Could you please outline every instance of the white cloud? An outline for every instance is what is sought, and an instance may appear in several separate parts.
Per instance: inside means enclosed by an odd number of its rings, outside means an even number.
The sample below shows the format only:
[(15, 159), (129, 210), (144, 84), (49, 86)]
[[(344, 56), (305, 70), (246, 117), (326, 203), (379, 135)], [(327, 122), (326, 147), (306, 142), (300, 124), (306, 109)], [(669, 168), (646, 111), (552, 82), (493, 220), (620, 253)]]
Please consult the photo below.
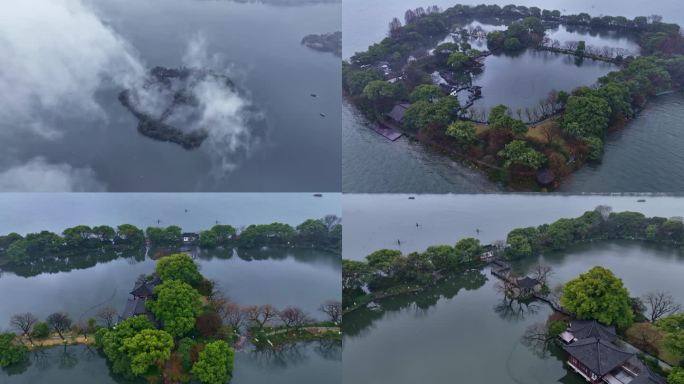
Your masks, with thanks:
[[(202, 148), (210, 154), (222, 171), (230, 171), (252, 152), (253, 148), (263, 140), (264, 130), (255, 127), (262, 116), (254, 107), (247, 93), (225, 85), (226, 76), (230, 79), (234, 72), (221, 55), (208, 53), (206, 37), (199, 34), (189, 40), (186, 51), (182, 58), (183, 65), (188, 68), (212, 71), (216, 76), (192, 76), (183, 83), (173, 81), (170, 89), (164, 86), (149, 86), (134, 88), (131, 96), (138, 109), (151, 116), (158, 117), (167, 112), (164, 122), (187, 132), (203, 130), (209, 134)], [(173, 99), (173, 93), (181, 89), (191, 89), (191, 94), (196, 103), (192, 106), (176, 105), (170, 114), (167, 110)]]
[(24, 164), (10, 168), (0, 173), (0, 191), (9, 192), (99, 192), (104, 191), (105, 187), (102, 183), (98, 181), (93, 170), (89, 168), (75, 168), (67, 164), (62, 163), (58, 164), (51, 164), (41, 157), (37, 157)]
[(94, 98), (95, 92), (106, 83), (119, 87), (132, 86), (144, 73), (144, 69), (134, 49), (114, 31), (100, 20), (94, 12), (79, 0), (22, 0), (4, 8), (0, 15), (0, 104), (0, 124), (4, 126), (3, 131), (18, 129), (35, 133), (49, 139), (57, 138), (65, 127), (53, 127), (49, 123), (60, 117), (82, 116), (94, 119), (106, 117)]

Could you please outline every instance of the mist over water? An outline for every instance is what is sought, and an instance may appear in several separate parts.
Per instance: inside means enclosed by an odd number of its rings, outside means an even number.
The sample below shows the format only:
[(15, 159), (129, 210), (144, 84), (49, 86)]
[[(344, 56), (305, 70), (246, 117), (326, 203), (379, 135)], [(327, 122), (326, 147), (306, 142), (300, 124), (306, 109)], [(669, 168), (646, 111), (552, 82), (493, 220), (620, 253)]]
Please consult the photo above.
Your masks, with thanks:
[[(321, 113), (332, 117), (339, 108), (339, 60), (300, 46), (303, 35), (340, 30), (340, 3), (331, 2), (289, 2), (287, 8), (258, 2), (170, 0), (161, 5), (150, 1), (55, 0), (48, 3), (30, 0), (3, 10), (0, 15), (0, 62), (3, 68), (0, 74), (0, 136), (8, 148), (0, 156), (0, 190), (218, 191), (264, 191), (339, 190), (339, 121), (322, 118)], [(122, 89), (141, 90), (150, 68), (158, 66), (201, 68), (231, 79), (239, 91), (229, 90), (210, 81), (201, 82), (192, 91), (198, 105), (190, 110), (178, 108), (168, 120), (186, 130), (205, 129), (209, 136), (199, 149), (188, 151), (175, 144), (153, 140), (137, 133), (137, 119), (116, 100)], [(164, 95), (138, 92), (147, 107), (154, 108)], [(314, 92), (320, 96), (314, 100), (308, 95)], [(17, 178), (12, 184), (3, 180)]]

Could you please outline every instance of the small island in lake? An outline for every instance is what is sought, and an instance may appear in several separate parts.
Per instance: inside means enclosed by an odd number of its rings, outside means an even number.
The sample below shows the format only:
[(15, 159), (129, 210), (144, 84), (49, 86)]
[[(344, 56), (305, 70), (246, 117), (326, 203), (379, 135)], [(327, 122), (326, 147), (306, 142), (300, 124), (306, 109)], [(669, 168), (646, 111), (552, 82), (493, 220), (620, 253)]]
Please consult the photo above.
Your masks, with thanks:
[[(490, 325), (489, 319), (472, 317), (485, 294), (467, 294), (470, 300), (447, 304), (462, 289), (468, 291), (477, 290), (489, 281), (495, 295), (502, 299), (493, 309), (500, 316), (514, 323), (528, 316), (533, 319), (542, 309), (549, 314), (520, 332), (519, 341), (543, 360), (551, 356), (563, 362), (569, 376), (561, 381), (583, 379), (591, 383), (667, 383), (682, 383), (679, 379), (684, 373), (684, 345), (680, 342), (684, 336), (682, 306), (677, 301), (678, 292), (667, 292), (655, 276), (648, 291), (633, 292), (635, 276), (630, 276), (632, 285), (625, 284), (620, 276), (604, 266), (594, 266), (577, 276), (577, 272), (553, 285), (555, 271), (549, 262), (556, 254), (569, 252), (579, 246), (596, 242), (639, 241), (677, 250), (684, 250), (684, 224), (681, 217), (648, 217), (638, 212), (613, 212), (609, 206), (599, 206), (575, 218), (563, 218), (549, 224), (514, 229), (502, 240), (483, 245), (476, 238), (462, 238), (453, 245), (433, 245), (421, 252), (404, 253), (394, 249), (381, 249), (371, 253), (363, 260), (343, 260), (343, 308), (346, 326), (360, 339), (366, 337), (362, 330), (372, 329), (376, 337), (400, 338), (405, 329), (392, 326), (401, 320), (383, 313), (402, 314), (416, 330), (426, 325), (442, 329), (439, 324), (449, 324), (459, 331), (439, 333), (440, 340), (424, 339), (428, 332), (412, 340), (417, 351), (434, 344), (464, 343), (469, 329), (451, 323), (467, 322), (476, 329), (478, 321)], [(491, 350), (468, 346), (462, 347), (474, 355), (473, 362), (490, 356)], [(511, 368), (526, 367), (501, 360), (492, 360), (512, 377)], [(497, 347), (497, 338), (482, 343)], [(382, 323), (392, 323), (378, 335)], [(478, 369), (462, 367), (462, 372)], [(431, 306), (440, 306), (438, 310), (430, 311)], [(407, 358), (421, 359), (416, 354)], [(415, 311), (421, 315), (410, 318)], [(429, 319), (421, 323), (423, 315)]]
[(301, 44), (313, 50), (324, 52), (329, 52), (341, 57), (342, 53), (342, 31), (336, 31), (338, 32), (319, 34), (311, 34), (306, 36), (302, 39)]
[(198, 148), (207, 137), (209, 127), (205, 124), (216, 124), (216, 121), (204, 121), (203, 101), (204, 93), (214, 90), (229, 93), (237, 92), (236, 86), (228, 77), (211, 71), (187, 68), (173, 69), (161, 67), (156, 67), (151, 70), (147, 79), (140, 89), (126, 89), (119, 94), (119, 101), (139, 120), (138, 131), (142, 134), (156, 140), (173, 142), (180, 145), (186, 149)]
[[(665, 23), (660, 16), (627, 18), (618, 16), (593, 17), (585, 13), (564, 16), (560, 11), (513, 5), (456, 5), (444, 10), (436, 6), (406, 10), (403, 21), (395, 17), (389, 24), (388, 37), (351, 57), (343, 63), (343, 89), (346, 97), (370, 122), (373, 130), (392, 141), (403, 135), (421, 142), (441, 153), (483, 171), (493, 180), (513, 190), (533, 191), (557, 189), (566, 178), (587, 163), (602, 161), (607, 134), (623, 127), (656, 96), (679, 91), (684, 87), (684, 39), (677, 24)], [(613, 66), (615, 70), (600, 78), (595, 85), (587, 84), (576, 89), (550, 90), (537, 104), (515, 108), (500, 104), (486, 110), (475, 107), (477, 100), (489, 97), (473, 80), (487, 70), (487, 57), (514, 57), (528, 50), (565, 57), (580, 66), (586, 60)], [(632, 52), (620, 47), (594, 47), (584, 41), (562, 43), (549, 37), (547, 31), (558, 26), (581, 29), (590, 33), (619, 33), (636, 42), (640, 52)], [(489, 32), (482, 28), (486, 20), (497, 28)]]
[(10, 326), (17, 332), (0, 333), (0, 368), (8, 367), (26, 362), (28, 351), (52, 346), (77, 344), (94, 345), (106, 356), (111, 370), (117, 376), (128, 380), (143, 379), (149, 382), (172, 382), (176, 383), (197, 382), (212, 384), (230, 383), (233, 375), (235, 353), (240, 351), (279, 350), (290, 344), (304, 342), (341, 343), (341, 302), (333, 300), (322, 303), (319, 309), (325, 316), (325, 320), (315, 320), (299, 307), (294, 306), (278, 309), (270, 305), (241, 305), (231, 300), (210, 281), (203, 276), (192, 257), (182, 253), (162, 257), (157, 262), (154, 272), (137, 278), (125, 307), (120, 310), (107, 306), (99, 308), (95, 317), (74, 321), (67, 312), (55, 312), (42, 321), (29, 311), (11, 316)]

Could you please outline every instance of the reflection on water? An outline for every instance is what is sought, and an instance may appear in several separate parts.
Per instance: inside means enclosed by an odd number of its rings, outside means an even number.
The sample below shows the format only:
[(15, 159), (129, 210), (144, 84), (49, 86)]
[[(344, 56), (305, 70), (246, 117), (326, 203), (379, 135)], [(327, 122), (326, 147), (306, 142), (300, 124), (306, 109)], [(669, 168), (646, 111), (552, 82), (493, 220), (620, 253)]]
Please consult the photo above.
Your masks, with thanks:
[[(259, 384), (277, 379), (278, 383), (291, 384), (316, 384), (324, 382), (336, 381), (341, 374), (341, 346), (339, 342), (323, 341), (291, 344), (279, 352), (268, 351), (236, 353), (234, 375), (232, 384)], [(105, 384), (140, 384), (142, 380), (134, 381), (126, 380), (112, 375), (105, 359), (95, 348), (86, 346), (69, 346), (67, 347), (54, 347), (30, 352), (27, 360), (22, 364), (0, 369), (0, 382), (10, 384), (31, 384), (35, 383), (74, 384), (100, 383)]]
[[(246, 256), (240, 256), (243, 252), (230, 250), (198, 253), (197, 262), (203, 275), (216, 283), (216, 288), (238, 303), (244, 305), (256, 305), (271, 304), (278, 308), (289, 306), (301, 307), (310, 317), (320, 319), (324, 315), (318, 311), (319, 306), (329, 300), (339, 300), (341, 289), (340, 273), (341, 269), (339, 255), (305, 249), (272, 249), (263, 251), (256, 250), (245, 252)], [(86, 269), (80, 269), (82, 264), (79, 260), (73, 265), (58, 264), (44, 268), (52, 272), (23, 277), (19, 274), (27, 272), (24, 268), (15, 272), (5, 271), (0, 277), (0, 327), (6, 327), (12, 314), (26, 312), (32, 312), (42, 319), (53, 312), (66, 311), (75, 321), (93, 317), (99, 308), (106, 306), (122, 309), (137, 277), (154, 271), (155, 261), (150, 258), (141, 257), (117, 258), (111, 260), (99, 260), (88, 258), (88, 263), (97, 262), (94, 266), (88, 265)], [(55, 273), (53, 269), (63, 267), (64, 271)], [(36, 272), (35, 267), (28, 266), (31, 273)]]
[[(456, 278), (420, 293), (395, 297), (377, 302), (379, 310), (361, 310), (345, 315), (343, 364), (348, 367), (343, 378), (345, 383), (368, 382), (391, 382), (399, 384), (415, 383), (420, 377), (429, 378), (430, 382), (447, 383), (456, 376), (472, 383), (582, 383), (581, 377), (568, 370), (564, 363), (564, 355), (557, 349), (531, 344), (524, 339), (530, 328), (547, 321), (552, 309), (542, 302), (523, 303), (505, 298), (496, 287), (497, 279), (485, 269), (469, 276)], [(663, 290), (673, 293), (678, 301), (684, 300), (681, 290), (681, 277), (684, 272), (684, 254), (670, 247), (654, 247), (640, 243), (619, 241), (579, 245), (563, 253), (555, 253), (512, 263), (513, 269), (523, 274), (540, 260), (553, 268), (554, 273), (549, 281), (551, 286), (565, 282), (597, 265), (606, 266), (622, 279), (631, 296), (641, 296), (650, 291)]]

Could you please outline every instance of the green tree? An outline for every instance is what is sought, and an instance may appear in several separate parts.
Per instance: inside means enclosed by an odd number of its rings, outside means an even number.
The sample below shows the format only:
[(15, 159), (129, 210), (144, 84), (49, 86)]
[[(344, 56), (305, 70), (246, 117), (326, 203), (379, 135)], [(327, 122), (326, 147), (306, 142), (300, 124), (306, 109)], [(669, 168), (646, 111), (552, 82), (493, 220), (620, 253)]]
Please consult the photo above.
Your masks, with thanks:
[(545, 155), (527, 146), (526, 142), (521, 140), (514, 140), (506, 145), (498, 154), (501, 157), (505, 160), (505, 166), (509, 167), (513, 164), (517, 164), (529, 167), (536, 170), (545, 164), (547, 160)]
[(236, 233), (236, 229), (233, 226), (224, 224), (215, 224), (210, 230), (215, 234), (218, 244), (222, 246), (225, 245), (232, 240)]
[(217, 235), (213, 231), (209, 230), (204, 230), (199, 233), (199, 243), (200, 247), (205, 248), (212, 249), (217, 247), (219, 243)]
[(140, 246), (144, 245), (145, 237), (143, 231), (135, 226), (130, 224), (122, 224), (117, 227), (117, 235), (115, 241), (118, 243), (127, 244), (133, 246)]
[(478, 260), (483, 251), (482, 247), (479, 240), (474, 238), (465, 238), (460, 240), (455, 244), (454, 249), (459, 258), (463, 262), (472, 262)]
[(103, 352), (112, 365), (112, 371), (117, 374), (128, 376), (133, 375), (130, 358), (124, 347), (125, 340), (133, 337), (143, 330), (152, 330), (154, 326), (147, 317), (142, 316), (135, 316), (120, 322), (115, 327), (109, 328), (100, 328), (95, 334), (96, 344)]
[(497, 122), (508, 115), (508, 110), (509, 110), (507, 106), (502, 104), (500, 104), (491, 108), (491, 109), (488, 116), (489, 123), (492, 124)]
[(364, 88), (361, 94), (368, 99), (373, 101), (377, 101), (385, 99), (402, 99), (405, 95), (405, 90), (402, 83), (400, 82), (391, 83), (383, 80), (375, 80), (368, 83)]
[(456, 121), (448, 126), (446, 131), (446, 135), (453, 138), (461, 145), (467, 145), (477, 140), (475, 124), (471, 122), (467, 121)]
[(368, 263), (368, 266), (374, 269), (379, 270), (386, 274), (391, 275), (393, 265), (395, 261), (401, 257), (401, 252), (397, 250), (382, 249), (374, 252), (365, 257)]
[(518, 51), (523, 48), (523, 46), (519, 39), (515, 37), (509, 37), (507, 38), (506, 38), (503, 45), (504, 49), (508, 52), (513, 52)]
[(34, 325), (32, 333), (32, 337), (39, 339), (43, 339), (48, 337), (50, 333), (50, 328), (48, 324), (45, 322), (39, 321)]
[(26, 347), (20, 344), (16, 344), (14, 341), (17, 336), (13, 333), (0, 333), (0, 367), (5, 367), (24, 361), (26, 357), (27, 349)]
[(435, 268), (439, 270), (453, 270), (457, 269), (460, 265), (461, 261), (458, 255), (455, 251), (454, 248), (448, 245), (440, 245), (436, 246), (429, 246), (425, 252), (426, 256), (430, 259)]
[(680, 356), (684, 356), (684, 313), (676, 313), (659, 319), (656, 323), (658, 329), (665, 333), (664, 346), (674, 354)]
[(597, 266), (586, 273), (568, 282), (563, 288), (563, 294), (561, 298), (561, 305), (567, 310), (577, 315), (581, 319), (595, 319), (602, 323), (622, 327), (627, 327), (633, 323), (633, 316), (629, 292), (623, 285), (622, 280), (618, 278), (608, 269)]
[(326, 239), (328, 235), (328, 229), (324, 223), (319, 220), (310, 219), (305, 221), (301, 224), (297, 226), (298, 235), (301, 239), (307, 243), (323, 243)]
[(459, 105), (457, 99), (453, 97), (447, 96), (442, 98), (436, 103), (421, 100), (412, 104), (406, 111), (404, 117), (403, 124), (406, 128), (414, 131), (431, 126), (444, 127), (454, 118)]
[(189, 255), (182, 253), (162, 257), (156, 264), (156, 273), (158, 274), (162, 281), (177, 280), (193, 285), (197, 284), (202, 279), (202, 275), (200, 274), (196, 264)]
[(670, 384), (684, 384), (684, 368), (680, 367), (674, 367), (669, 374), (667, 378), (667, 383)]
[(218, 340), (207, 344), (202, 352), (200, 352), (198, 360), (192, 367), (192, 374), (203, 383), (212, 384), (224, 384), (229, 382), (232, 377), (234, 354), (233, 349), (224, 341)]
[(367, 282), (367, 278), (370, 273), (369, 265), (365, 262), (353, 260), (343, 259), (342, 262), (342, 284), (343, 290), (355, 290), (362, 287)]
[(443, 96), (443, 92), (439, 86), (431, 84), (421, 84), (416, 87), (411, 93), (409, 97), (410, 101), (413, 103), (423, 100), (424, 101), (428, 101), (437, 100)]
[(594, 136), (603, 137), (608, 125), (611, 108), (607, 101), (600, 97), (589, 95), (587, 96), (570, 96), (566, 105), (566, 109), (561, 122), (561, 128), (567, 133), (574, 136), (584, 138)]
[(174, 342), (172, 336), (168, 333), (162, 330), (150, 329), (145, 329), (131, 337), (123, 340), (123, 350), (127, 355), (130, 361), (131, 366), (131, 370), (135, 375), (142, 376), (146, 374), (152, 366), (161, 369), (163, 365), (170, 357)]
[(97, 226), (93, 227), (92, 231), (93, 235), (97, 236), (101, 241), (106, 242), (111, 242), (115, 239), (116, 235), (116, 231), (110, 226), (104, 225), (100, 225), (102, 226)]
[(180, 337), (184, 335), (194, 328), (196, 318), (201, 312), (202, 305), (200, 299), (200, 294), (193, 288), (189, 285), (179, 280), (168, 280), (155, 287), (156, 300), (152, 301), (147, 304), (155, 315), (162, 323), (163, 329), (175, 337)]
[(75, 227), (65, 229), (63, 232), (64, 239), (68, 247), (73, 248), (78, 248), (86, 246), (87, 241), (92, 233), (92, 229), (88, 226), (84, 225), (80, 225)]
[(455, 52), (450, 54), (447, 60), (447, 64), (453, 69), (457, 71), (467, 66), (471, 59), (465, 54), (461, 52)]

